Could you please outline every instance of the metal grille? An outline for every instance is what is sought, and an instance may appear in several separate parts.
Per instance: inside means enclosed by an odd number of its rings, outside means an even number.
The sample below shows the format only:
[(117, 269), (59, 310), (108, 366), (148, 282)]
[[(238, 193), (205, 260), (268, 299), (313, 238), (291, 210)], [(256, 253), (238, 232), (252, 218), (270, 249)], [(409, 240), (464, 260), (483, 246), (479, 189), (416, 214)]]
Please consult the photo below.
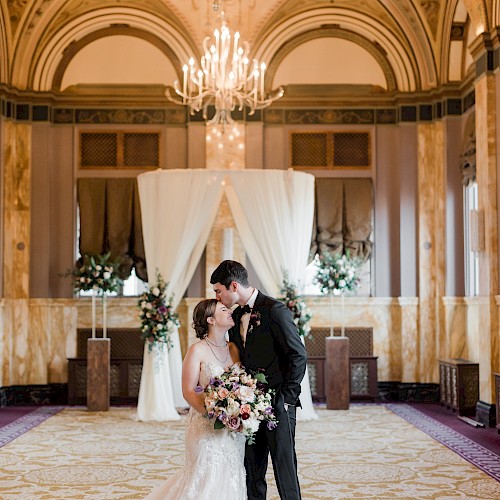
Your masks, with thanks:
[(153, 168), (160, 168), (160, 132), (127, 132), (121, 131), (109, 132), (80, 132), (80, 168), (142, 168), (146, 167)]
[(370, 167), (371, 163), (370, 136), (369, 132), (292, 132), (290, 138), (290, 167), (295, 168), (343, 168), (347, 167), (358, 168), (365, 168)]
[(293, 133), (291, 139), (291, 161), (292, 167), (323, 167), (327, 165), (327, 147), (328, 141), (326, 133)]
[(369, 395), (369, 365), (367, 361), (363, 362), (351, 362), (351, 394), (358, 395)]
[(116, 133), (82, 133), (80, 136), (80, 165), (83, 167), (113, 167), (117, 165), (118, 159), (118, 138)]
[[(349, 327), (344, 330), (345, 336), (349, 338), (349, 355), (352, 357), (369, 356), (373, 356), (373, 330), (371, 327), (361, 328)], [(307, 351), (309, 356), (313, 356), (326, 357), (325, 346), (325, 338), (330, 335), (330, 328), (319, 327), (315, 328), (313, 326), (309, 335), (305, 340)], [(341, 328), (334, 328), (334, 336), (341, 336)]]
[(159, 167), (159, 133), (124, 133), (124, 165), (128, 167)]
[[(144, 343), (141, 338), (140, 333), (140, 329), (107, 329), (107, 335), (111, 343), (110, 358), (142, 358), (144, 349)], [(78, 329), (77, 334), (77, 357), (87, 358), (87, 339), (92, 337), (91, 329)], [(96, 337), (102, 337), (102, 329), (96, 329)]]
[(311, 392), (313, 394), (317, 394), (317, 375), (316, 371), (317, 365), (314, 363), (307, 363), (308, 374), (309, 376), (309, 380)]
[(110, 371), (110, 397), (117, 397), (121, 396), (120, 385), (120, 365), (117, 365), (111, 362)]
[(369, 137), (369, 133), (333, 133), (333, 166), (338, 167), (366, 167), (370, 166), (370, 158)]
[(129, 370), (128, 377), (128, 392), (130, 397), (138, 397), (140, 385), (141, 376), (142, 368), (142, 364), (134, 364), (130, 363), (128, 366)]

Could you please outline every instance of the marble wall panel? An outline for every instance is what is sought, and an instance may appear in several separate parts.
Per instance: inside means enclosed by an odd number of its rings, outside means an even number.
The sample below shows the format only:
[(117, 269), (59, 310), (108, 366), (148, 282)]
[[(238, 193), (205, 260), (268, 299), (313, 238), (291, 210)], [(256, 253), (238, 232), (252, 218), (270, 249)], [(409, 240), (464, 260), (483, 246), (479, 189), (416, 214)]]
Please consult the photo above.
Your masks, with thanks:
[(430, 124), (419, 124), (418, 129), (418, 203), (419, 241), (419, 259), (418, 263), (419, 279), (420, 313), (419, 321), (420, 333), (419, 341), (420, 353), (420, 372), (423, 378), (420, 382), (434, 382), (438, 379), (437, 345), (442, 341), (442, 333), (441, 322), (443, 315), (439, 298), (444, 294), (444, 280), (445, 272), (444, 257), (445, 253), (444, 236), (445, 227), (444, 222), (444, 202), (445, 198), (444, 179), (444, 162), (443, 129), (442, 123), (438, 122)]
[(76, 357), (77, 306), (73, 299), (30, 299), (30, 338), (36, 338), (38, 343), (45, 342), (43, 349), (44, 353), (44, 374), (48, 380), (44, 383), (62, 383), (67, 382), (67, 358)]
[[(0, 337), (2, 386), (33, 384), (62, 383), (67, 381), (67, 358), (76, 356), (76, 328), (91, 328), (91, 299), (74, 299), (3, 299), (0, 305), (0, 324), (2, 328)], [(419, 298), (397, 298), (345, 297), (343, 313), (341, 298), (335, 297), (333, 301), (333, 317), (330, 312), (330, 301), (328, 297), (308, 297), (307, 302), (313, 315), (312, 326), (329, 327), (333, 320), (333, 326), (366, 326), (374, 328), (374, 355), (378, 356), (378, 376), (380, 381), (425, 382), (439, 382), (421, 371), (419, 360)], [(489, 326), (489, 301), (485, 298), (448, 298), (442, 301), (446, 320), (446, 346), (439, 346), (439, 352), (445, 357), (463, 357), (480, 363), (480, 380), (483, 401), (490, 402), (487, 397), (490, 360), (491, 353), (489, 340), (483, 333)], [(108, 306), (107, 323), (110, 328), (140, 328), (136, 298), (110, 298)], [(190, 345), (197, 341), (191, 325), (194, 307), (202, 298), (184, 298), (177, 309), (181, 323), (180, 334), (181, 348), (184, 356)], [(101, 314), (99, 310), (97, 326), (101, 324)]]
[(419, 372), (419, 300), (415, 297), (399, 297), (398, 301), (400, 309), (401, 335), (401, 354), (400, 358), (401, 372), (401, 381), (409, 383), (418, 381), (420, 379)]
[(466, 334), (467, 328), (467, 306), (463, 297), (443, 297), (442, 301), (444, 309), (444, 324), (445, 336), (444, 341), (439, 345), (438, 356), (439, 359), (452, 358), (462, 358), (467, 359), (467, 338)]
[(333, 316), (330, 315), (330, 301), (328, 297), (308, 297), (307, 302), (312, 314), (312, 326), (329, 327), (332, 322), (334, 326), (341, 326), (343, 322), (346, 327), (353, 326), (373, 327), (374, 355), (378, 356), (378, 380), (398, 380), (401, 375), (401, 336), (400, 313), (397, 299), (389, 298), (376, 298), (346, 297), (342, 313), (342, 303), (339, 297), (333, 297)]
[(3, 194), (4, 198), (4, 209), (3, 213), (4, 225), (4, 236), (3, 271), (4, 280), (3, 287), (5, 296), (11, 298), (27, 298), (29, 294), (29, 241), (30, 227), (31, 139), (31, 126), (24, 124), (5, 123), (5, 132)]
[(7, 320), (10, 324), (10, 333), (12, 340), (12, 353), (9, 377), (5, 382), (8, 385), (25, 385), (33, 383), (34, 377), (31, 377), (31, 371), (32, 367), (30, 365), (32, 348), (30, 344), (31, 340), (29, 337), (29, 322), (30, 312), (28, 299), (6, 299), (6, 304)]

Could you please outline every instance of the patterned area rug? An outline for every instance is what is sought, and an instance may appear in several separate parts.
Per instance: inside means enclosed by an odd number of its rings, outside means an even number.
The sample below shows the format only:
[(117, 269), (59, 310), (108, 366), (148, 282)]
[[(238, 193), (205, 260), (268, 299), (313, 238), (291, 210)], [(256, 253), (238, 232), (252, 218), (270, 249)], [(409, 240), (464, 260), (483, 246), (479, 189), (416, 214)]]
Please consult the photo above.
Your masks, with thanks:
[[(500, 483), (418, 428), (383, 405), (354, 405), (347, 411), (318, 410), (321, 419), (311, 422), (298, 422), (297, 445), (303, 499), (441, 499), (500, 499)], [(29, 500), (82, 499), (141, 499), (156, 485), (183, 464), (184, 417), (180, 422), (144, 423), (133, 421), (134, 408), (113, 408), (108, 412), (89, 412), (84, 409), (65, 409), (0, 449), (0, 498)], [(279, 499), (270, 468), (268, 499)]]

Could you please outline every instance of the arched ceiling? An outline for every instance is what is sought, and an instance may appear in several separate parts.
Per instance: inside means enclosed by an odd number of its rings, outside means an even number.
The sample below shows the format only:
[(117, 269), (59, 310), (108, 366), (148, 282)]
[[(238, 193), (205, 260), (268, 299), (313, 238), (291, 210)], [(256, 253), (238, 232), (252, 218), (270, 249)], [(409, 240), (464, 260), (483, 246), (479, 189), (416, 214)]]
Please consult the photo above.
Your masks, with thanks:
[[(66, 50), (73, 44), (95, 32), (115, 26), (140, 30), (167, 43), (177, 61), (184, 62), (191, 54), (199, 58), (203, 38), (211, 33), (219, 23), (219, 12), (214, 12), (214, 5), (224, 10), (226, 20), (233, 30), (240, 30), (241, 39), (249, 42), (255, 55), (269, 63), (280, 50), (295, 37), (312, 31), (331, 28), (353, 33), (354, 37), (372, 44), (383, 55), (390, 66), (400, 91), (428, 90), (447, 82), (449, 51), (442, 48), (449, 44), (454, 7), (460, 0), (194, 0), (0, 0), (2, 19), (0, 26), (0, 81), (21, 89), (50, 90), (54, 76)], [(499, 0), (462, 0), (471, 19), (471, 28), (477, 33), (490, 30), (499, 20)]]

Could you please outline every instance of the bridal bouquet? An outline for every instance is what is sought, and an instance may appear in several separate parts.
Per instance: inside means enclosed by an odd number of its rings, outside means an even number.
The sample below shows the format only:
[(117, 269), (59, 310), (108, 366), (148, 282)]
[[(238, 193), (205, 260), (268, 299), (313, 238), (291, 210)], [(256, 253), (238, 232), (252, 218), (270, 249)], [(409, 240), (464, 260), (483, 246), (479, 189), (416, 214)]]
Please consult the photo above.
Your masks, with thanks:
[(244, 370), (240, 363), (236, 363), (217, 378), (212, 378), (204, 391), (204, 402), (209, 418), (215, 418), (214, 429), (227, 429), (234, 432), (240, 432), (245, 435), (248, 444), (254, 444), (254, 436), (262, 421), (266, 423), (268, 429), (272, 431), (278, 424), (271, 404), (272, 391), (266, 390), (266, 380), (263, 373), (258, 373), (253, 377)]
[(178, 315), (173, 310), (173, 296), (167, 297), (166, 292), (167, 283), (163, 279), (160, 273), (157, 270), (156, 277), (156, 284), (152, 286), (139, 297), (138, 304), (140, 311), (139, 317), (141, 322), (141, 336), (145, 342), (148, 342), (149, 351), (153, 351), (153, 345), (162, 347), (166, 346), (170, 351), (172, 347), (171, 335), (174, 328), (180, 326)]

